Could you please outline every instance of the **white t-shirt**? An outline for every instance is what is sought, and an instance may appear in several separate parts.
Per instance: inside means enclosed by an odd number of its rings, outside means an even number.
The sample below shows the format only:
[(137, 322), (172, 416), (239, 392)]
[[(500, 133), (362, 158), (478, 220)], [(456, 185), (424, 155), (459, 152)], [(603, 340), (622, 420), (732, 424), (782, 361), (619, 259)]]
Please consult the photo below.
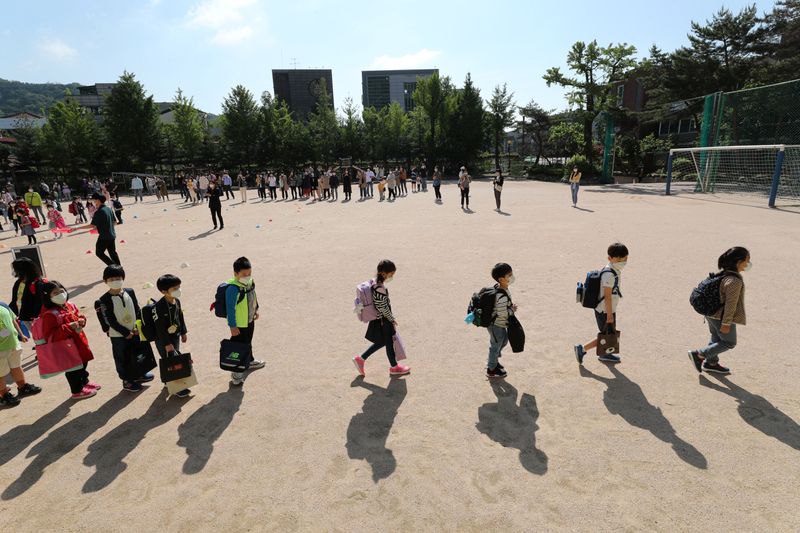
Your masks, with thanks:
[(209, 184), (209, 180), (207, 176), (204, 175), (199, 178), (199, 188), (202, 189), (207, 189)]
[[(607, 270), (612, 269), (610, 264), (605, 266), (605, 270), (601, 276), (601, 290), (600, 297), (602, 298), (606, 287), (614, 289), (615, 279), (614, 273)], [(612, 312), (615, 314), (620, 297), (616, 292), (612, 294)], [(597, 312), (604, 313), (606, 312), (606, 303), (604, 299), (599, 302), (599, 303), (595, 309)], [(618, 271), (614, 270), (617, 275), (617, 292), (621, 284), (621, 275)]]
[(375, 177), (375, 175), (372, 170), (368, 170), (366, 174), (366, 183), (370, 183)]

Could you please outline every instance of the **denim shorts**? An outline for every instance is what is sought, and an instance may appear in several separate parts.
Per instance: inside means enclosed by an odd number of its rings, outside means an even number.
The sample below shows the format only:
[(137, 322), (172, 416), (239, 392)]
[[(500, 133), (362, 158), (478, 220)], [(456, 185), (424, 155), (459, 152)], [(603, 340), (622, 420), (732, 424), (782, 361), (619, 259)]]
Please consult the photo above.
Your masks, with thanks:
[[(595, 316), (599, 332), (602, 333), (606, 331), (607, 314), (598, 312), (595, 309)], [(613, 317), (615, 326), (616, 329), (616, 313), (613, 313)]]

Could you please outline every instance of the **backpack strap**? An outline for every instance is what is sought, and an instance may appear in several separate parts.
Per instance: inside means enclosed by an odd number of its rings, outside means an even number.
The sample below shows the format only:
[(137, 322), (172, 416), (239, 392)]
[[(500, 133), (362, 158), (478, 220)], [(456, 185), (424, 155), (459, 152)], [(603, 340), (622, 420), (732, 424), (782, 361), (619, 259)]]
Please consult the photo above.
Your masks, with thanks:
[[(601, 280), (602, 278), (602, 274), (606, 272), (610, 272), (614, 277), (614, 284), (612, 288), (612, 296), (615, 292), (621, 299), (622, 295), (619, 286), (619, 276), (616, 271), (612, 268), (608, 267), (604, 267), (601, 271)], [(605, 297), (602, 291), (600, 297), (598, 301), (598, 304), (603, 301)]]

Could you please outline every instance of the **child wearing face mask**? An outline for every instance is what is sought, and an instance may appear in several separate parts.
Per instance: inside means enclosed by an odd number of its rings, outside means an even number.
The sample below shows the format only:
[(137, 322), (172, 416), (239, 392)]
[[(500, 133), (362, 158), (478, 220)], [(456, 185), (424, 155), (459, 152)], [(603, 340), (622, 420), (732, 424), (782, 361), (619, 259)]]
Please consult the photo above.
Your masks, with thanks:
[(719, 286), (719, 294), (722, 307), (712, 315), (706, 316), (711, 337), (706, 347), (689, 351), (689, 356), (698, 372), (704, 371), (721, 374), (730, 374), (730, 369), (721, 365), (719, 361), (719, 355), (724, 352), (733, 349), (737, 342), (737, 325), (746, 325), (745, 301), (745, 288), (741, 272), (748, 271), (752, 266), (749, 251), (743, 247), (734, 247), (729, 249), (718, 258), (718, 267), (720, 272), (716, 275), (722, 277)]
[[(233, 262), (234, 277), (228, 280), (228, 286), (225, 294), (226, 298), (227, 320), (231, 335), (230, 340), (248, 345), (252, 351), (252, 342), (254, 331), (254, 323), (259, 317), (259, 307), (254, 283), (252, 277), (252, 265), (246, 257), (241, 257)], [(244, 374), (240, 372), (232, 372), (231, 385), (236, 386), (242, 386), (244, 379)], [(266, 362), (252, 358), (248, 370), (256, 370), (264, 367)]]
[(43, 293), (42, 301), (43, 305), (39, 318), (42, 322), (42, 338), (50, 342), (65, 340), (71, 340), (75, 345), (83, 363), (81, 367), (64, 373), (72, 393), (71, 398), (77, 400), (85, 399), (94, 396), (101, 386), (89, 380), (87, 369), (88, 362), (93, 359), (93, 355), (89, 347), (88, 340), (83, 330), (86, 325), (86, 318), (73, 303), (68, 301), (68, 294), (63, 285), (56, 281), (48, 281), (42, 285)]
[(103, 272), (103, 280), (109, 290), (95, 302), (95, 309), (103, 330), (107, 333), (111, 341), (113, 358), (118, 375), (122, 382), (123, 390), (130, 392), (140, 392), (143, 388), (141, 383), (152, 381), (155, 377), (149, 372), (142, 375), (128, 375), (125, 366), (126, 353), (130, 353), (132, 348), (140, 343), (138, 331), (136, 327), (136, 321), (141, 319), (141, 313), (137, 298), (133, 289), (123, 287), (126, 273), (121, 265), (108, 265)]
[[(601, 298), (594, 312), (598, 329), (601, 334), (609, 331), (616, 331), (616, 311), (618, 303), (622, 295), (620, 288), (621, 284), (621, 273), (627, 263), (629, 252), (627, 247), (620, 243), (614, 243), (608, 247), (607, 253), (609, 262), (602, 270), (600, 286)], [(579, 364), (583, 365), (583, 360), (587, 352), (597, 347), (597, 340), (596, 338), (584, 345), (574, 345), (574, 351)], [(621, 359), (615, 354), (604, 354), (597, 357), (599, 361), (610, 363), (620, 363)]]
[[(181, 342), (187, 342), (187, 331), (180, 302), (181, 290), (181, 281), (177, 276), (166, 274), (158, 278), (156, 286), (163, 296), (155, 305), (156, 317), (154, 322), (156, 335), (155, 344), (159, 354), (162, 359), (175, 352), (179, 352)], [(191, 391), (187, 388), (174, 394), (178, 397), (187, 397)]]
[(505, 378), (508, 374), (499, 362), (502, 350), (508, 343), (508, 321), (517, 309), (516, 305), (511, 302), (509, 286), (515, 282), (512, 267), (506, 263), (498, 263), (493, 268), (491, 274), (496, 283), (495, 288), (497, 292), (494, 310), (494, 319), (488, 328), (490, 339), (486, 374), (488, 378)]

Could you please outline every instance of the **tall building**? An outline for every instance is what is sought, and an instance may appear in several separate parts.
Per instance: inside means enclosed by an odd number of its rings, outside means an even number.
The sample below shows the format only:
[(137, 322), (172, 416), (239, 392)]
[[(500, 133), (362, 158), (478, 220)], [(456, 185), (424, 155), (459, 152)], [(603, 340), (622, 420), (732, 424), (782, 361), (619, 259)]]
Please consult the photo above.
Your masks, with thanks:
[(334, 109), (333, 99), (332, 71), (328, 69), (272, 69), (274, 95), (287, 103), (288, 107), (295, 117), (304, 120), (315, 108), (324, 87), (327, 91), (330, 101), (330, 108)]
[(417, 70), (396, 70), (374, 71), (362, 71), (362, 102), (364, 107), (373, 107), (377, 109), (387, 106), (394, 102), (398, 103), (404, 111), (408, 112), (414, 108), (413, 93), (416, 88), (417, 78), (425, 78), (437, 73), (439, 69), (421, 69)]

